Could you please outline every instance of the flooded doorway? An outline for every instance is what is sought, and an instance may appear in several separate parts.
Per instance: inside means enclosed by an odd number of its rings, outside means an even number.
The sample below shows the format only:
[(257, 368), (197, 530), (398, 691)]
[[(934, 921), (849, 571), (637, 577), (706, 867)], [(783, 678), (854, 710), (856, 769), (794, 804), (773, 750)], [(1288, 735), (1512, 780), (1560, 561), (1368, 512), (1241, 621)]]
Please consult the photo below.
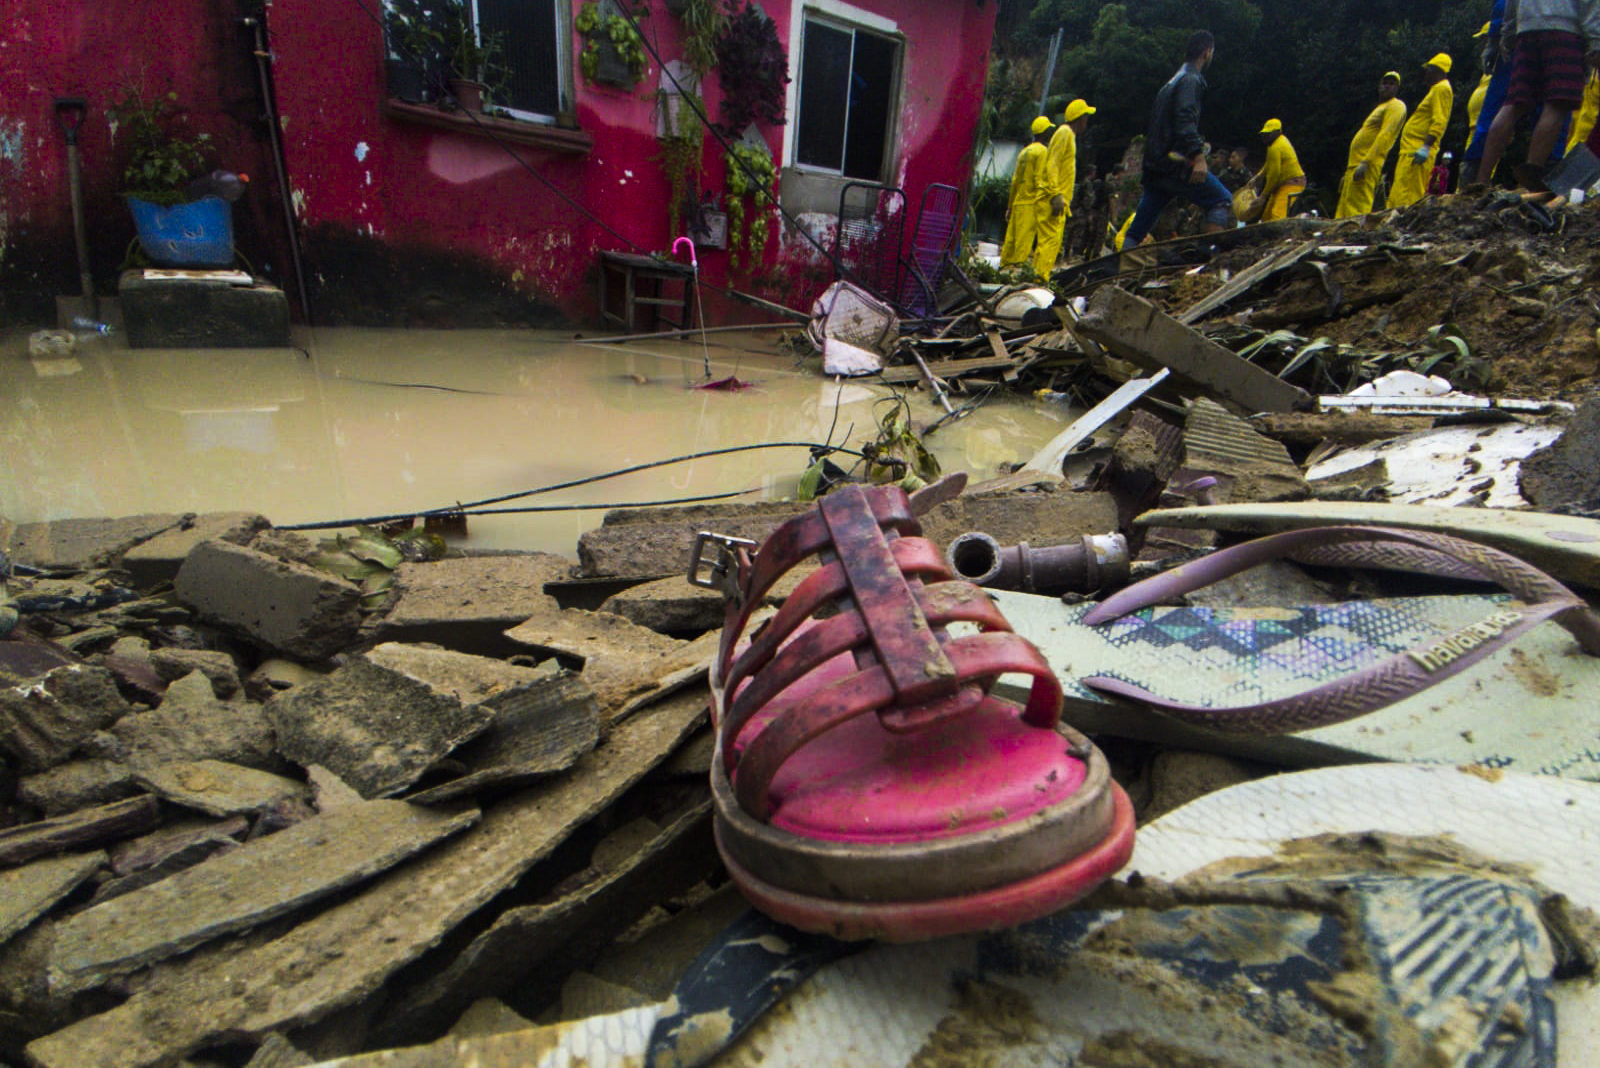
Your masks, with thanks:
[[(869, 379), (838, 383), (797, 368), (792, 358), (774, 352), (774, 332), (713, 334), (707, 338), (713, 377), (736, 375), (754, 388), (733, 392), (693, 389), (705, 378), (701, 339), (579, 344), (569, 334), (520, 330), (415, 331), (346, 328), (300, 331), (303, 350), (128, 350), (117, 338), (85, 344), (68, 358), (29, 359), (24, 334), (8, 335), (0, 345), (0, 514), (17, 522), (149, 512), (257, 511), (280, 525), (409, 513), (510, 494), (719, 448), (777, 442), (831, 442), (857, 448), (877, 434), (874, 405), (894, 391)], [(582, 510), (473, 517), (467, 541), (474, 548), (531, 549), (573, 554), (580, 532), (600, 525), (604, 508), (743, 491), (738, 501), (790, 497), (810, 458), (803, 446), (743, 451), (666, 466), (504, 503), (501, 508), (582, 504)], [(1031, 456), (1070, 416), (1057, 405), (997, 394), (967, 418), (946, 424), (927, 440), (943, 466), (982, 479)], [(926, 426), (944, 413), (924, 391), (910, 391), (913, 419)]]

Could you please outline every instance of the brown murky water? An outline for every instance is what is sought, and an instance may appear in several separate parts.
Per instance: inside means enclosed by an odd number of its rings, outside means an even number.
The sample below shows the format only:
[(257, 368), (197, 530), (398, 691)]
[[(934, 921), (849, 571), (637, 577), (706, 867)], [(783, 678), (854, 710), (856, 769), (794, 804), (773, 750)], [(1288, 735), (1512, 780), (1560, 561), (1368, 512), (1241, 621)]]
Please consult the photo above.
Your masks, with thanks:
[[(416, 511), (508, 494), (726, 446), (784, 441), (864, 443), (877, 435), (874, 404), (891, 393), (887, 386), (826, 381), (772, 351), (773, 333), (709, 335), (711, 371), (757, 384), (741, 393), (692, 389), (705, 378), (701, 340), (577, 345), (561, 334), (524, 331), (428, 331), (321, 329), (298, 332), (302, 350), (130, 350), (116, 337), (84, 343), (69, 358), (29, 358), (25, 332), (9, 332), (0, 342), (0, 512), (15, 521), (159, 512), (253, 510), (281, 525)], [(782, 448), (700, 459), (510, 502), (499, 507), (622, 504), (749, 490), (748, 500), (789, 496), (810, 457), (802, 448)], [(989, 478), (1004, 464), (1026, 459), (1070, 418), (1066, 408), (1028, 398), (1001, 397), (927, 439), (944, 468)], [(535, 549), (573, 554), (580, 532), (600, 524), (603, 509), (472, 518), (468, 543), (474, 547)], [(943, 413), (925, 392), (913, 392), (913, 418), (926, 425)]]

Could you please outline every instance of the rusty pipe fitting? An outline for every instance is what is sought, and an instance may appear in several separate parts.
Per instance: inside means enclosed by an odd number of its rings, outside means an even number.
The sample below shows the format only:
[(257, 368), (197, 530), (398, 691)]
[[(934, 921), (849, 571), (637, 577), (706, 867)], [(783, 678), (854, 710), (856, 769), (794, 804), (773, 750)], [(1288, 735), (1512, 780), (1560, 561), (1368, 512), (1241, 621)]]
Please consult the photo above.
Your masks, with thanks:
[(957, 536), (947, 548), (946, 558), (955, 574), (981, 586), (1049, 595), (1070, 592), (1091, 593), (1100, 589), (1124, 584), (1129, 577), (1130, 559), (1126, 539), (1119, 533), (1083, 536), (1075, 543), (1032, 549), (1026, 541), (1003, 549), (990, 534), (970, 532)]

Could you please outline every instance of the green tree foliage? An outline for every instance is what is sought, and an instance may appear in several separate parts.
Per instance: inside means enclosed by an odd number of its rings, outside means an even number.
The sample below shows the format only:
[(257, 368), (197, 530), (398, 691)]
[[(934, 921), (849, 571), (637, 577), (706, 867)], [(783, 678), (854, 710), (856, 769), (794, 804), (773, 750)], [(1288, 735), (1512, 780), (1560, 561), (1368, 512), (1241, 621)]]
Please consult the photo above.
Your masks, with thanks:
[(1127, 0), (1110, 4), (1089, 0), (1001, 0), (986, 112), (991, 137), (1027, 141), (1050, 43), (1058, 26), (1065, 30), (1049, 98), (1049, 111), (1057, 120), (1066, 101), (1083, 96), (1099, 109), (1080, 148), (1080, 158), (1108, 167), (1147, 125), (1154, 95), (1180, 64), (1189, 33), (1208, 28), (1218, 40), (1201, 129), (1215, 147), (1259, 149), (1258, 129), (1267, 118), (1279, 117), (1313, 181), (1325, 189), (1338, 186), (1351, 137), (1373, 106), (1381, 73), (1393, 68), (1403, 75), (1401, 98), (1413, 108), (1424, 90), (1421, 65), (1440, 50), (1452, 55), (1456, 105), (1443, 145), (1459, 158), (1466, 134), (1465, 102), (1480, 77), (1480, 42), (1470, 36), (1487, 20), (1491, 0), (1310, 0)]

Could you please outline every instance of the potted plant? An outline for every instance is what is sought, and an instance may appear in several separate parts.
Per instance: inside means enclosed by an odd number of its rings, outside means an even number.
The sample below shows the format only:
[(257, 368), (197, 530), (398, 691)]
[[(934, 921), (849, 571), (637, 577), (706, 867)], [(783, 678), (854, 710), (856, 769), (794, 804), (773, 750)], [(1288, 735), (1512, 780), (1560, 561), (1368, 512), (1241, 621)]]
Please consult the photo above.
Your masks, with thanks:
[(634, 26), (610, 0), (588, 0), (581, 7), (574, 26), (587, 40), (580, 56), (580, 66), (586, 78), (595, 82), (629, 88), (638, 83), (648, 65), (642, 39)]
[(504, 74), (499, 65), (501, 43), (499, 34), (480, 34), (474, 25), (466, 5), (460, 0), (454, 0), (446, 6), (444, 33), (448, 67), (449, 88), (459, 107), (469, 111), (481, 111), (485, 101), (504, 80)]
[(107, 111), (129, 153), (121, 192), (129, 204), (143, 252), (155, 263), (165, 266), (229, 266), (234, 260), (231, 201), (215, 195), (191, 198), (188, 191), (191, 181), (204, 174), (213, 148), (210, 135), (202, 132), (187, 137), (180, 131), (187, 123), (172, 92), (150, 98), (140, 87), (128, 87), (119, 103)]

